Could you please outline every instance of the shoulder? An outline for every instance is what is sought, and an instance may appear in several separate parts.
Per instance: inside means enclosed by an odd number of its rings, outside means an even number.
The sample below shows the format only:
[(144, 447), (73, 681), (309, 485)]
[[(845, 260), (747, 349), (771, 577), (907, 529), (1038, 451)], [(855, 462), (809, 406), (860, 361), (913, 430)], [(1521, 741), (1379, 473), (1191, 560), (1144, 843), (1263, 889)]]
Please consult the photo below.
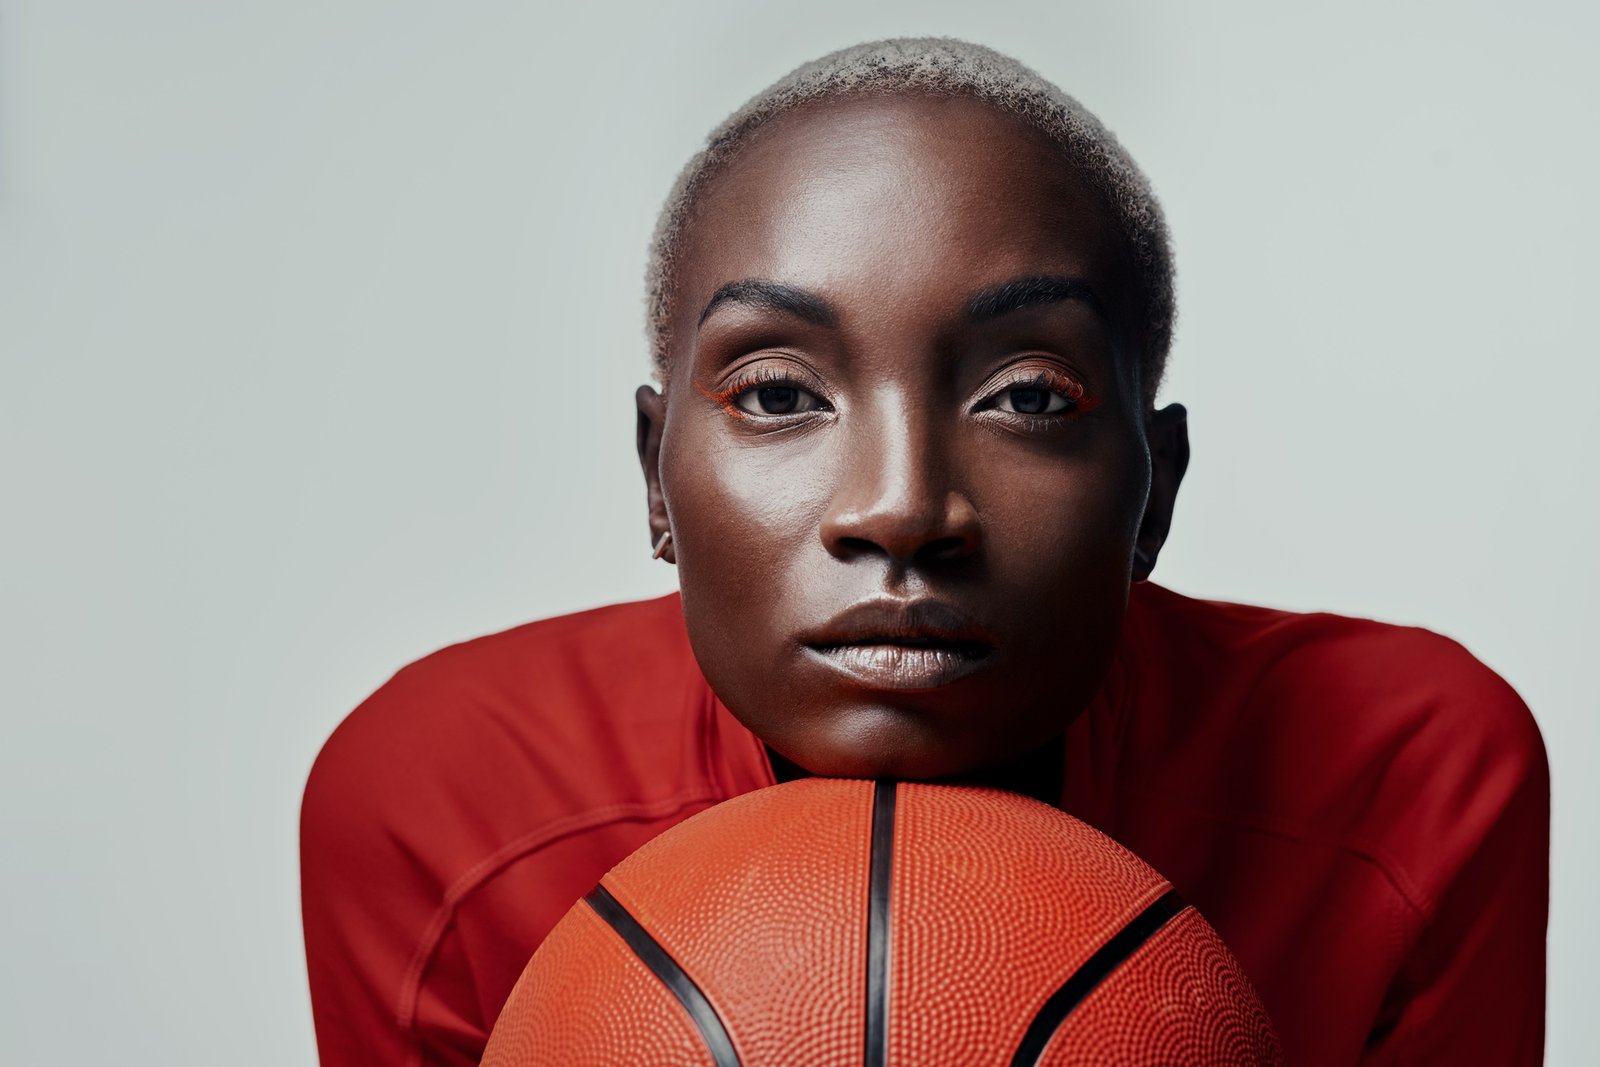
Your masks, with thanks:
[(311, 768), (302, 805), (302, 835), (307, 841), (342, 835), (346, 827), (366, 838), (397, 835), (423, 848), (460, 847), (466, 856), (490, 847), (532, 819), (544, 820), (616, 800), (693, 770), (672, 765), (689, 747), (673, 743), (691, 730), (706, 691), (683, 630), (677, 595), (552, 617), (446, 647), (402, 668), (344, 719), (325, 743)]
[(1450, 748), (1473, 747), (1496, 752), (1508, 759), (1543, 757), (1543, 745), (1531, 712), (1513, 688), (1456, 640), (1428, 629), (1324, 612), (1302, 613), (1251, 605), (1187, 597), (1148, 583), (1138, 588), (1137, 614), (1142, 638), (1207, 690), (1226, 690), (1233, 703), (1271, 713), (1286, 726), (1321, 720), (1354, 742), (1377, 732), (1399, 743), (1447, 743)]
[(1301, 613), (1187, 597), (1156, 587), (1140, 589), (1137, 610), (1141, 636), (1173, 667), (1156, 672), (1169, 707), (1189, 701), (1208, 732), (1220, 735), (1222, 773), (1238, 775), (1241, 753), (1261, 763), (1248, 777), (1261, 786), (1247, 797), (1232, 791), (1234, 802), (1255, 808), (1253, 815), (1304, 836), (1321, 835), (1379, 858), (1422, 904), (1512, 811), (1535, 822), (1548, 797), (1548, 767), (1542, 738), (1530, 709), (1511, 686), (1458, 642), (1431, 630), (1329, 613)]

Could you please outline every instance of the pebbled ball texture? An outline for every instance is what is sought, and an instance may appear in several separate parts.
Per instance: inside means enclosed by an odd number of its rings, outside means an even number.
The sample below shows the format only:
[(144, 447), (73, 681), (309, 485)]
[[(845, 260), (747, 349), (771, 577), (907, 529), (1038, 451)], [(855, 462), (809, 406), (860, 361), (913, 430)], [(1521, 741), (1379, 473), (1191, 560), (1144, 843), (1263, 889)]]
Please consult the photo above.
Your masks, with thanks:
[(698, 1031), (673, 996), (603, 921), (582, 903), (565, 915), (536, 952), (540, 966), (525, 969), (493, 1032), (482, 1063), (486, 1067), (519, 1067), (536, 1064), (601, 1065), (659, 1064), (686, 1067), (715, 1067)]
[(995, 1049), (1014, 1049), (1045, 1001), (1108, 939), (1171, 888), (1152, 868), (1087, 825), (1048, 806), (999, 790), (970, 790), (953, 797), (935, 787), (903, 787), (898, 807), (892, 891), (895, 945), (890, 1018), (918, 1017), (918, 1024), (891, 1028), (891, 1062), (900, 1064), (1009, 1062), (995, 1057)]
[(1247, 1064), (1276, 1062), (1276, 1037), (1250, 986), (1219, 937), (1193, 908), (1186, 909), (1155, 934), (1063, 1022), (1038, 1062), (1041, 1067), (1103, 1067), (1108, 1064)]
[[(888, 852), (887, 1012), (883, 1067), (993, 1067), (1127, 1064), (1136, 1067), (1242, 1067), (1281, 1062), (1270, 1023), (1237, 963), (1197, 912), (1185, 906), (1104, 975), (1051, 1032), (1038, 1055), (1018, 1061), (1018, 1050), (1040, 1010), (1107, 942), (1172, 888), (1149, 866), (1096, 830), (1042, 803), (998, 790), (902, 782), (895, 789), (893, 835), (878, 844)], [(747, 794), (701, 813), (646, 844), (606, 875), (601, 884), (704, 994), (727, 1031), (741, 1067), (864, 1067), (868, 1059), (869, 894), (872, 877), (874, 783), (808, 778)], [(717, 1064), (688, 1011), (588, 903), (579, 901), (534, 954), (503, 1010), (483, 1061), (485, 1067), (684, 1067)]]

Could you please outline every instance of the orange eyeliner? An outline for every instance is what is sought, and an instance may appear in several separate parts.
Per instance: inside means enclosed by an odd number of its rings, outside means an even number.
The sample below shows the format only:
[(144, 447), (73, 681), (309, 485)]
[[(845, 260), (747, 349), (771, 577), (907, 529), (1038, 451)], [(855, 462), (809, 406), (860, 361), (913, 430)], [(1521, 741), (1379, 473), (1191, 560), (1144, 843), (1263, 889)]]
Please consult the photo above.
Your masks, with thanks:
[(1094, 409), (1101, 402), (1098, 398), (1090, 396), (1081, 381), (1049, 367), (1032, 368), (1029, 377), (1022, 377), (1005, 384), (999, 391), (1023, 388), (1042, 388), (1059, 394), (1069, 399), (1075, 405), (1071, 414), (1080, 414)]
[(708, 399), (718, 404), (731, 416), (741, 419), (748, 419), (752, 417), (733, 403), (733, 399), (750, 387), (748, 382), (737, 381), (721, 390), (711, 390), (704, 387), (697, 382), (693, 383), (695, 390)]

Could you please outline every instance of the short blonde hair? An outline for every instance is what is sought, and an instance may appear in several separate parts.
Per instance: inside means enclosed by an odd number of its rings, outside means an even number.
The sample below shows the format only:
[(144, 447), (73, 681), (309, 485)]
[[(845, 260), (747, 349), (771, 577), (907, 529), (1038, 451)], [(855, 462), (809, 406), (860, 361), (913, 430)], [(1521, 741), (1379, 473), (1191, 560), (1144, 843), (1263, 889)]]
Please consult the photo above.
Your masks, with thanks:
[(986, 47), (952, 38), (892, 38), (850, 46), (802, 65), (752, 98), (710, 133), (704, 148), (691, 158), (681, 172), (661, 211), (651, 244), (647, 269), (647, 332), (657, 375), (665, 383), (670, 371), (669, 307), (673, 294), (675, 266), (686, 222), (700, 192), (756, 127), (803, 104), (844, 96), (919, 91), (972, 97), (1017, 116), (1055, 143), (1107, 202), (1129, 246), (1143, 312), (1138, 368), (1144, 403), (1152, 406), (1167, 360), (1175, 315), (1173, 267), (1166, 221), (1148, 181), (1112, 133), (1079, 102), (1020, 62)]

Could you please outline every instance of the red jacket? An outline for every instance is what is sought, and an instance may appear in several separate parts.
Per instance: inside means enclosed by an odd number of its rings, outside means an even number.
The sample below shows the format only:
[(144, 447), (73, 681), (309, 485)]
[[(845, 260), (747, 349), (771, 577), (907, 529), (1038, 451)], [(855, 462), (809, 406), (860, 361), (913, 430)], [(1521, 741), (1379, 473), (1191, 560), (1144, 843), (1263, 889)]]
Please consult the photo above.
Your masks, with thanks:
[[(1518, 695), (1455, 642), (1422, 629), (1190, 599), (1148, 583), (1134, 586), (1120, 652), (1098, 697), (1068, 731), (1063, 808), (1107, 832), (1150, 862), (1209, 919), (1237, 955), (1274, 1020), (1291, 1067), (1360, 1064), (1539, 1064), (1542, 1050), (1548, 863), (1548, 770), (1538, 729)], [(559, 917), (611, 866), (649, 838), (703, 808), (774, 781), (762, 744), (713, 697), (690, 652), (676, 595), (549, 619), (453, 646), (406, 667), (344, 720), (319, 755), (306, 788), (301, 824), (303, 909), (313, 1009), (323, 1066), (476, 1064), (496, 1015), (532, 951)]]

